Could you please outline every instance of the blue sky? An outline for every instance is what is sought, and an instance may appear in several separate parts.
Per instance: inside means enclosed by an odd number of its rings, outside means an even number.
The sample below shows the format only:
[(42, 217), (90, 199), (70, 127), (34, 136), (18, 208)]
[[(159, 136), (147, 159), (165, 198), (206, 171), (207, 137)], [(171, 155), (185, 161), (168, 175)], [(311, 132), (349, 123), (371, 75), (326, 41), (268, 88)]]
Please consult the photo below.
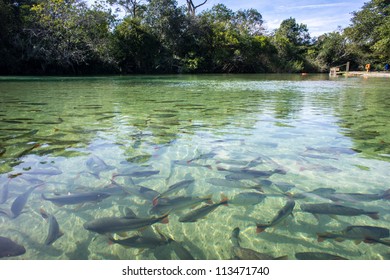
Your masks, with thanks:
[[(338, 26), (345, 28), (350, 24), (351, 12), (360, 10), (364, 3), (370, 0), (319, 0), (255, 0), (251, 1), (239, 0), (208, 0), (206, 4), (201, 8), (207, 9), (216, 4), (221, 3), (225, 5), (230, 9), (234, 11), (241, 9), (255, 8), (261, 13), (265, 22), (266, 29), (269, 31), (279, 27), (281, 21), (290, 17), (295, 18), (298, 23), (306, 24), (312, 36), (318, 36), (325, 33), (337, 30)], [(186, 0), (177, 0), (179, 5), (185, 4)], [(203, 2), (203, 0), (193, 0), (195, 5)]]

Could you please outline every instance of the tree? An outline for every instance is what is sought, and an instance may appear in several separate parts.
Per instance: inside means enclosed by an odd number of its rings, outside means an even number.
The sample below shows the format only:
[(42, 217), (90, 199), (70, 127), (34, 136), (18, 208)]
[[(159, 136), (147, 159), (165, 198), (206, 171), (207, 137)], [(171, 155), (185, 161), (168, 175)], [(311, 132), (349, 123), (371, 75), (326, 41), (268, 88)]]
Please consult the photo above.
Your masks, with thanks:
[(351, 20), (352, 24), (344, 30), (347, 37), (355, 47), (355, 51), (361, 57), (360, 62), (362, 64), (369, 62), (373, 63), (378, 62), (390, 61), (390, 0), (372, 0), (369, 2), (365, 3), (360, 11), (356, 11), (352, 13), (353, 16)]
[(206, 5), (207, 0), (205, 0), (201, 3), (197, 5), (195, 5), (193, 0), (186, 0), (187, 4), (187, 10), (188, 14), (194, 17), (196, 13), (196, 9), (204, 5), (205, 3)]
[(280, 71), (297, 72), (303, 71), (305, 67), (305, 56), (307, 51), (310, 44), (310, 35), (307, 28), (306, 24), (298, 24), (294, 18), (290, 18), (282, 21), (279, 28), (275, 32), (273, 38), (273, 42), (277, 50), (280, 61)]

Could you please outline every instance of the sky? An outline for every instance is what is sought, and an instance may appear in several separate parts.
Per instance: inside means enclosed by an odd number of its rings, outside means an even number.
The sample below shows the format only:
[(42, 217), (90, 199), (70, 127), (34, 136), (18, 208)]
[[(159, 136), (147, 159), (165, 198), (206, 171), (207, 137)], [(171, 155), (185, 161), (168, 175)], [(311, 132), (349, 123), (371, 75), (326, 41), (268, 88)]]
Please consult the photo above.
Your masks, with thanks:
[[(307, 25), (311, 36), (317, 36), (337, 30), (340, 25), (343, 28), (350, 26), (351, 12), (360, 10), (364, 3), (370, 1), (368, 0), (291, 0), (253, 0), (249, 1), (241, 0), (208, 0), (206, 4), (197, 10), (198, 13), (203, 9), (210, 9), (213, 5), (221, 3), (225, 5), (230, 9), (234, 11), (241, 9), (246, 9), (253, 8), (262, 14), (266, 29), (271, 31), (279, 27), (280, 23), (285, 19), (292, 17), (296, 19), (297, 23), (302, 23)], [(202, 3), (205, 0), (193, 0), (195, 5)], [(177, 0), (179, 5), (185, 4), (187, 0)]]

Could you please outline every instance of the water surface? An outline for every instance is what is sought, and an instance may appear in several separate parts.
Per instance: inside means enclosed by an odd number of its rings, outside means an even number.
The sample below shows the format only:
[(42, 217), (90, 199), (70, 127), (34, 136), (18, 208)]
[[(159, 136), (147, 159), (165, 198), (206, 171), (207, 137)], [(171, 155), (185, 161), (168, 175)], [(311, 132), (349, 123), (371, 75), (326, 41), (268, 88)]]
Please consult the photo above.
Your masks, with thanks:
[[(170, 244), (143, 251), (111, 243), (107, 236), (88, 231), (83, 227), (84, 223), (100, 217), (124, 216), (128, 207), (140, 217), (154, 216), (152, 199), (145, 199), (130, 193), (137, 186), (143, 186), (162, 193), (170, 186), (185, 179), (194, 179), (193, 185), (167, 197), (211, 197), (215, 204), (227, 196), (229, 207), (220, 206), (204, 218), (192, 223), (181, 223), (178, 218), (193, 210), (189, 208), (169, 212), (169, 224), (156, 224), (141, 233), (134, 231), (127, 232), (127, 238), (135, 234), (159, 237), (158, 231), (180, 243), (197, 259), (233, 259), (231, 235), (233, 228), (240, 227), (241, 246), (277, 257), (286, 255), (292, 260), (297, 252), (324, 252), (352, 259), (390, 259), (387, 245), (328, 240), (318, 243), (316, 234), (320, 232), (339, 231), (351, 225), (363, 225), (390, 228), (389, 200), (381, 199), (370, 201), (340, 201), (343, 205), (380, 213), (377, 221), (365, 215), (330, 217), (322, 214), (318, 220), (311, 214), (300, 210), (300, 204), (332, 202), (319, 194), (297, 199), (293, 214), (274, 227), (257, 234), (256, 224), (269, 222), (286, 203), (289, 195), (305, 193), (321, 188), (331, 188), (337, 193), (383, 194), (390, 186), (390, 102), (389, 79), (339, 78), (333, 79), (320, 75), (205, 75), (201, 76), (154, 76), (75, 78), (48, 78), (10, 77), (0, 78), (0, 171), (1, 209), (9, 210), (16, 198), (30, 188), (39, 185), (31, 194), (21, 214), (12, 220), (4, 214), (0, 216), (0, 235), (10, 238), (25, 246), (27, 253), (13, 259), (180, 259)], [(41, 198), (91, 191), (106, 191), (112, 195), (98, 203), (59, 206)], [(41, 209), (55, 216), (64, 235), (49, 246), (44, 245), (49, 226), (40, 213)], [(258, 188), (262, 188), (266, 198), (256, 203)], [(269, 172), (267, 176), (252, 176), (256, 170)], [(113, 187), (113, 182), (126, 187), (128, 192)], [(126, 238), (121, 233), (116, 239)]]

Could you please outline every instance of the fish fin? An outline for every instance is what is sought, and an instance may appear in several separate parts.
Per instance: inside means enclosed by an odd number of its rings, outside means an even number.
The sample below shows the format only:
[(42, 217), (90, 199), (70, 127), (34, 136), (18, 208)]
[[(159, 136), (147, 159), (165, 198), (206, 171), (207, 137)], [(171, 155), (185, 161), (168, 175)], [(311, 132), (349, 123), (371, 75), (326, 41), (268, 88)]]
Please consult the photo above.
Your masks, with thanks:
[[(336, 239), (335, 237), (335, 241), (339, 242), (343, 242), (345, 239), (341, 237), (337, 237)], [(359, 241), (359, 243), (360, 243), (360, 242)]]
[[(203, 199), (204, 199), (206, 204), (213, 204), (212, 198), (212, 194), (208, 195), (207, 196), (202, 198)], [(193, 206), (196, 207), (196, 206), (197, 205)]]
[(264, 231), (265, 231), (265, 230), (268, 226), (269, 225), (264, 225), (258, 224), (256, 227), (256, 233), (260, 233)]
[(165, 214), (160, 217), (160, 223), (164, 224), (168, 224), (169, 223), (169, 219), (168, 218), (169, 212)]
[(73, 210), (76, 211), (77, 211), (84, 206), (84, 203), (79, 203), (81, 204), (76, 205)]
[(379, 213), (377, 212), (369, 212), (371, 213), (367, 213), (366, 215), (371, 218), (375, 220), (379, 220)]
[(160, 198), (158, 195), (157, 197), (153, 198), (152, 203), (153, 206), (157, 206), (158, 202), (159, 197)]
[(335, 215), (329, 215), (331, 218), (337, 221), (341, 222), (341, 220), (339, 219), (340, 218)]
[(317, 220), (318, 224), (320, 224), (320, 220), (318, 215), (313, 213), (312, 214), (315, 218)]
[(385, 200), (390, 200), (390, 189), (386, 190), (382, 195), (381, 198)]
[(125, 218), (129, 219), (133, 219), (137, 217), (135, 213), (130, 208), (126, 207), (125, 210)]
[(317, 241), (320, 242), (324, 242), (325, 240), (325, 235), (321, 234), (322, 233), (317, 233)]
[(257, 191), (261, 193), (264, 193), (264, 189), (259, 185), (255, 186), (249, 188)]
[(359, 245), (362, 241), (363, 240), (354, 240), (355, 245)]
[(128, 236), (127, 233), (128, 232), (120, 232), (118, 233), (117, 234), (117, 235), (124, 238)]

